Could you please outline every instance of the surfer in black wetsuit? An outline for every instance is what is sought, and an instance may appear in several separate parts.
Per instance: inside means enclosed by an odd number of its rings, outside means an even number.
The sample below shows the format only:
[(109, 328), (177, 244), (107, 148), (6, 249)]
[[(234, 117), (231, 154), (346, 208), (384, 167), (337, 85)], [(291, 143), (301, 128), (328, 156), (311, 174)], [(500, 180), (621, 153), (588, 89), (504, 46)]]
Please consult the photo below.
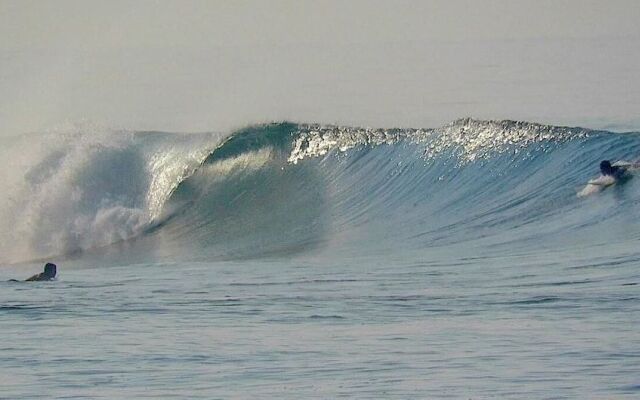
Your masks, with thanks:
[(48, 263), (44, 266), (44, 270), (41, 274), (37, 274), (25, 280), (26, 281), (47, 281), (52, 280), (54, 279), (56, 275), (57, 269), (56, 265), (52, 263)]
[(603, 160), (600, 164), (600, 171), (603, 176), (611, 176), (616, 179), (622, 178), (626, 172), (626, 168), (622, 166), (614, 166), (607, 160)]

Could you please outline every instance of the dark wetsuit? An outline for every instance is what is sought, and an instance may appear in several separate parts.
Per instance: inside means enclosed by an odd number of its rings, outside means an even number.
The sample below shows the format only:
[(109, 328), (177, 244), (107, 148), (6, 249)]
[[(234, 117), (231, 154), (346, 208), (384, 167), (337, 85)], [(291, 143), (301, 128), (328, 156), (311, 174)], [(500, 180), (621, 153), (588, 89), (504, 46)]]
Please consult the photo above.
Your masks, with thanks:
[(611, 175), (612, 176), (617, 180), (621, 180), (621, 179), (625, 178), (626, 172), (627, 174), (626, 168), (614, 166), (613, 168), (612, 166), (613, 171)]
[(25, 280), (26, 281), (47, 281), (52, 280), (54, 279), (56, 275), (57, 269), (56, 265), (51, 263), (47, 263), (44, 268), (44, 272), (35, 275)]
[(25, 280), (26, 282), (33, 281), (45, 281), (52, 280), (56, 277), (54, 276), (50, 276), (47, 274), (43, 273), (37, 274)]
[(623, 178), (626, 173), (626, 168), (618, 166), (612, 166), (609, 161), (605, 160), (605, 161), (601, 162), (600, 166), (601, 174), (604, 176), (611, 176), (617, 180)]

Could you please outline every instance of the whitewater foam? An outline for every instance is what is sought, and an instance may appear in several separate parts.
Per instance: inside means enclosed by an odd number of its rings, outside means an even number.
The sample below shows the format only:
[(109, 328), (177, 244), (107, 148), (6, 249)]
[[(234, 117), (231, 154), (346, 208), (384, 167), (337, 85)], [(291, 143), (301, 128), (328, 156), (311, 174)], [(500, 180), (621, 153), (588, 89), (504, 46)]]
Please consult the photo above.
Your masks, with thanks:
[[(162, 206), (174, 188), (187, 176), (193, 172), (219, 139), (210, 135), (176, 135), (111, 131), (59, 132), (20, 138), (7, 139), (11, 153), (5, 155), (10, 177), (5, 186), (5, 193), (1, 215), (4, 228), (0, 248), (2, 260), (11, 261), (70, 253), (111, 244), (140, 234), (161, 212)], [(12, 165), (13, 154), (20, 155), (19, 162)]]

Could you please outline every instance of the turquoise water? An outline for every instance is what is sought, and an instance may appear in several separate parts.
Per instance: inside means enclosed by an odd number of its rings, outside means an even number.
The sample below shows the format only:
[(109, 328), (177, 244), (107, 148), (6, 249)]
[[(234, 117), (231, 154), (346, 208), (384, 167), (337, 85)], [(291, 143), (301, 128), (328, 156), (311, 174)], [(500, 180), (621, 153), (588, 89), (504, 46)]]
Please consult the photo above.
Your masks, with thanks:
[[(637, 178), (584, 198), (575, 195), (596, 173), (600, 158), (631, 159), (640, 152), (640, 136), (520, 123), (461, 120), (439, 130), (374, 130), (282, 124), (248, 128), (225, 140), (219, 135), (178, 136), (158, 133), (139, 133), (97, 142), (73, 136), (57, 148), (44, 145), (40, 158), (24, 161), (8, 197), (29, 193), (21, 202), (4, 202), (3, 215), (42, 217), (39, 224), (15, 225), (23, 240), (5, 235), (4, 267), (0, 269), (0, 398), (466, 398), (637, 398), (640, 394), (640, 269)], [(28, 258), (47, 258), (58, 264), (58, 280), (51, 282), (6, 282), (40, 272), (42, 263)]]

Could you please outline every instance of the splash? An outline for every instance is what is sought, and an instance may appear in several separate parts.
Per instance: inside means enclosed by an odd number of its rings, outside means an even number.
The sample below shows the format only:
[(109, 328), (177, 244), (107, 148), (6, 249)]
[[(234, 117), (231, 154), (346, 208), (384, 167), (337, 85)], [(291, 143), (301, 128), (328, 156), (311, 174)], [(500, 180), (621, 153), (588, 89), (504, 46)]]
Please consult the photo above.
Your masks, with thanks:
[(18, 154), (22, 158), (8, 167), (11, 172), (5, 190), (1, 213), (4, 228), (0, 245), (1, 258), (6, 261), (46, 257), (52, 255), (71, 253), (107, 245), (139, 235), (155, 220), (172, 190), (187, 176), (194, 171), (218, 140), (212, 135), (183, 136), (154, 133), (98, 130), (94, 131), (57, 132), (14, 139), (4, 160), (13, 162)]

